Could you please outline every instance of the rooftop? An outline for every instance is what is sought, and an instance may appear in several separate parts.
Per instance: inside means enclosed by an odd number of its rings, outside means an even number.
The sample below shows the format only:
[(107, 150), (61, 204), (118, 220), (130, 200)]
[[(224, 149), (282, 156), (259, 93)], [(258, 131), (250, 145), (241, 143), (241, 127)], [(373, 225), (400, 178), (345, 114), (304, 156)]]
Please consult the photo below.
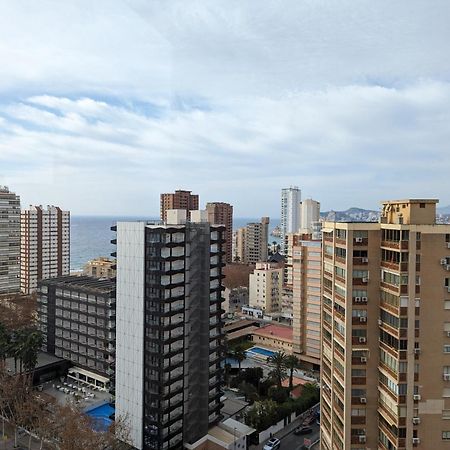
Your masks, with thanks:
[(287, 326), (275, 325), (268, 325), (253, 332), (254, 335), (264, 336), (269, 337), (292, 341), (293, 333), (292, 328)]
[(89, 291), (94, 291), (106, 294), (116, 289), (116, 284), (113, 280), (105, 278), (96, 278), (85, 276), (67, 275), (44, 280), (39, 283), (48, 286), (55, 286), (65, 288), (79, 289)]

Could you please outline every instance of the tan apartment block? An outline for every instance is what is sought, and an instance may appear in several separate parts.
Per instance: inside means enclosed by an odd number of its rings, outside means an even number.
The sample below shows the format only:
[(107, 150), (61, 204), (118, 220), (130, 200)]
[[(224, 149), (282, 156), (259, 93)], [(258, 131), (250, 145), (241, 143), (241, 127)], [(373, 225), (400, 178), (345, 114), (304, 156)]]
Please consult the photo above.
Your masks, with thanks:
[(264, 262), (268, 260), (268, 236), (269, 238), (268, 228), (270, 221), (269, 217), (262, 217), (261, 222), (249, 223), (246, 226), (235, 231), (234, 236), (234, 257), (235, 261), (247, 264), (254, 264), (258, 262)]
[(316, 370), (320, 369), (321, 334), (321, 254), (322, 244), (320, 240), (313, 240), (311, 234), (301, 235), (293, 235), (293, 245), (289, 252), (292, 256), (293, 306), (293, 347), (294, 353), (306, 367)]
[(414, 199), (384, 202), (380, 223), (325, 223), (323, 233), (322, 342), (321, 449), (378, 449), (382, 450), (437, 449), (450, 447), (450, 263), (450, 225), (435, 225), (437, 200)]
[(257, 263), (254, 272), (249, 277), (249, 305), (260, 309), (267, 313), (276, 312), (280, 311), (281, 303), (282, 287), (283, 269), (278, 267), (276, 264), (266, 263)]

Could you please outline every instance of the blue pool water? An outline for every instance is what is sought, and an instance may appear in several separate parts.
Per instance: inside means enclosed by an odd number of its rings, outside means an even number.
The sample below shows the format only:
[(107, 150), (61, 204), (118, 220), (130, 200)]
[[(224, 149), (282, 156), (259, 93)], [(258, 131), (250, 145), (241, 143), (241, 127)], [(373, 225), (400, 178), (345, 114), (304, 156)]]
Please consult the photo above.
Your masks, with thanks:
[(109, 417), (115, 413), (115, 409), (109, 404), (107, 403), (85, 411), (87, 415), (93, 418), (94, 422), (94, 429), (97, 431), (106, 431), (113, 422)]
[(268, 350), (264, 348), (258, 347), (252, 347), (246, 352), (251, 353), (255, 353), (259, 354), (263, 356), (270, 357), (276, 353), (273, 351)]

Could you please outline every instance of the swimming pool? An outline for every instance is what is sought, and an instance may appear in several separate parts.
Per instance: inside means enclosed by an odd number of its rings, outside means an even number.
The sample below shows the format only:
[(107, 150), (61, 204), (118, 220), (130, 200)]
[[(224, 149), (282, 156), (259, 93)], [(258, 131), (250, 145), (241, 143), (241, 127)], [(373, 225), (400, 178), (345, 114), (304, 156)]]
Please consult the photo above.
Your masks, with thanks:
[(249, 356), (254, 356), (252, 353), (266, 357), (270, 357), (274, 355), (276, 352), (260, 347), (257, 347), (255, 346), (251, 348), (245, 353), (249, 353)]
[(92, 417), (94, 424), (94, 429), (97, 431), (106, 431), (113, 422), (110, 418), (115, 412), (115, 408), (109, 403), (104, 404), (84, 411), (88, 416)]

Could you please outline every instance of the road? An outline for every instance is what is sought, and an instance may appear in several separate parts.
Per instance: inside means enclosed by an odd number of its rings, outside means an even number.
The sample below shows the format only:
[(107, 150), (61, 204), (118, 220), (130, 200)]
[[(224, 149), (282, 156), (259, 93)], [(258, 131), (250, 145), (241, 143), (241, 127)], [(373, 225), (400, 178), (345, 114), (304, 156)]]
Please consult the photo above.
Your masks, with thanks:
[(310, 426), (313, 428), (313, 433), (306, 435), (300, 436), (296, 436), (293, 432), (281, 439), (281, 450), (301, 450), (304, 442), (304, 438), (310, 439), (312, 444), (319, 439), (320, 432), (319, 431), (319, 425), (315, 424)]

